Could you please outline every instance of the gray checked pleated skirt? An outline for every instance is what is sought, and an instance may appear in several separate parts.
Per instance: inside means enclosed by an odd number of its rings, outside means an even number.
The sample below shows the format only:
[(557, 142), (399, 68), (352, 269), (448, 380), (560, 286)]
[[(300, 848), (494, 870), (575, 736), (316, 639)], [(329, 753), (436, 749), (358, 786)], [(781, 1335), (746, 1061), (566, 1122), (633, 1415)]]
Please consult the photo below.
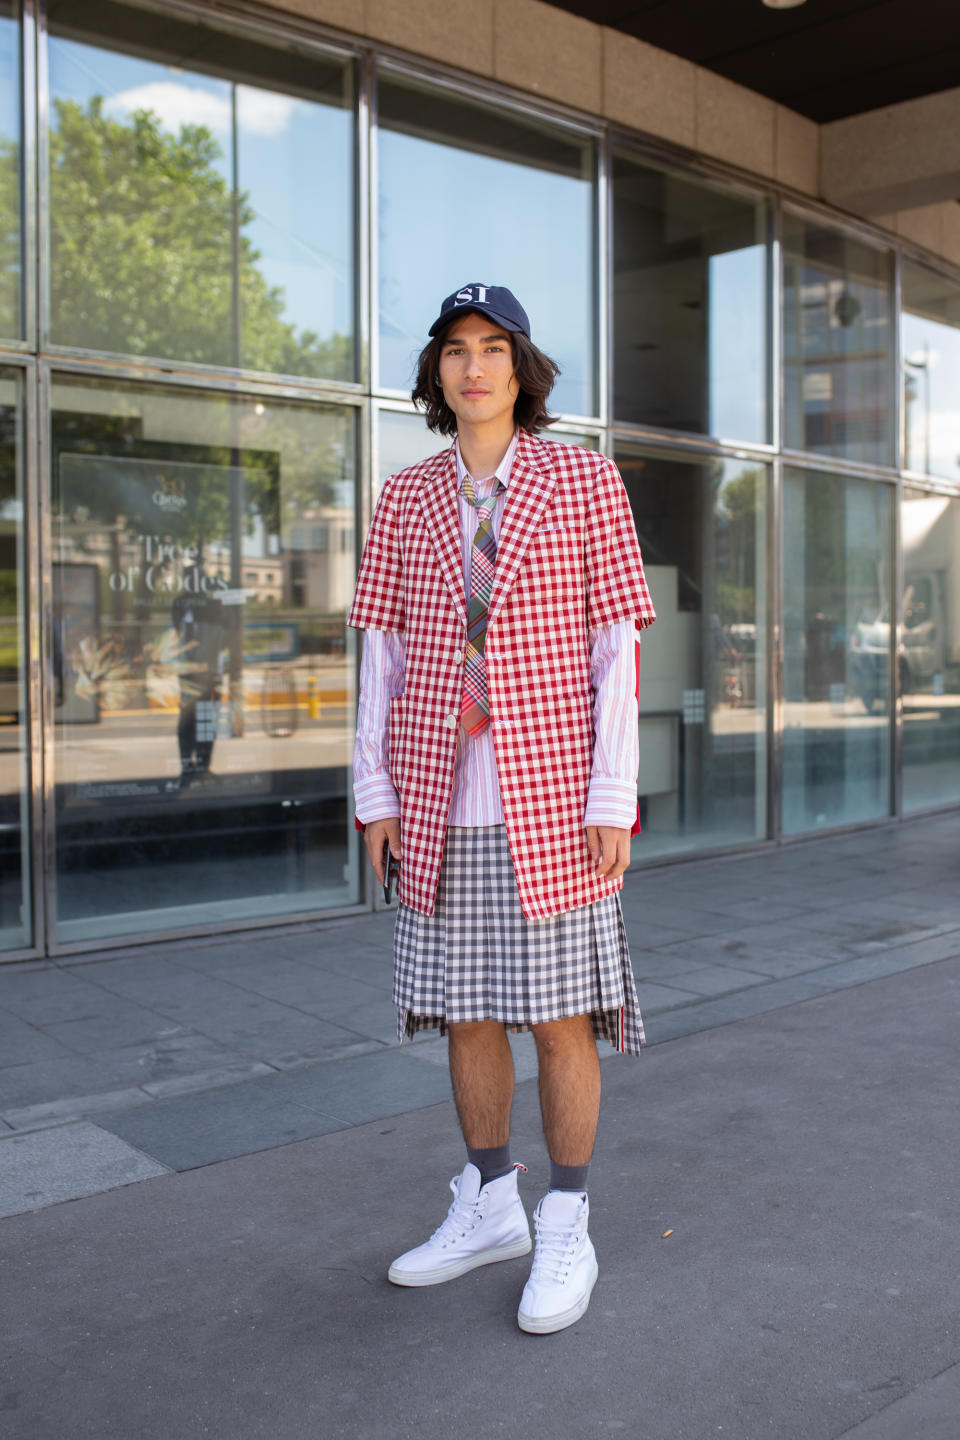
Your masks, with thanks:
[(448, 827), (434, 915), (430, 918), (402, 905), (398, 908), (394, 946), (394, 999), (398, 1013), (398, 1036), (401, 1040), (425, 1029), (437, 1028), (444, 1034), (448, 1023), (495, 1020), (516, 1031), (529, 1030), (533, 1024), (589, 1013), (595, 1034), (625, 1053), (638, 1054), (645, 1039), (618, 894), (545, 921), (529, 921), (522, 912), (504, 825), (472, 828)]

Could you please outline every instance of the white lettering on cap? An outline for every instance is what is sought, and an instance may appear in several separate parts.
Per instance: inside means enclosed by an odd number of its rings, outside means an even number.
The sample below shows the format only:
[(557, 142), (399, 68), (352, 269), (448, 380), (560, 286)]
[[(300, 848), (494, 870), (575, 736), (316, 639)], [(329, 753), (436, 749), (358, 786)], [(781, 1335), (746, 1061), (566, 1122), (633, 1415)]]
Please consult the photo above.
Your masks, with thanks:
[(467, 287), (456, 294), (455, 301), (456, 306), (471, 303), (486, 303), (486, 294), (488, 286), (476, 286), (477, 293), (475, 298), (473, 292), (473, 287)]

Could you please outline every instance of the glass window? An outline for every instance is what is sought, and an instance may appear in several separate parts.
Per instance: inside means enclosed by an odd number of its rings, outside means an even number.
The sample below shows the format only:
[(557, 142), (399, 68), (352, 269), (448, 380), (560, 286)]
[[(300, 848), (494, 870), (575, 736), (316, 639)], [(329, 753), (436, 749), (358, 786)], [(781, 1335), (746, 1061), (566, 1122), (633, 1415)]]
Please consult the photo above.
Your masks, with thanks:
[(418, 413), (395, 411), (381, 407), (378, 418), (377, 453), (377, 472), (375, 478), (375, 499), (388, 477), (407, 467), (450, 448), (453, 441), (447, 437), (435, 434), (428, 429), (422, 416)]
[(841, 233), (787, 212), (784, 221), (783, 260), (784, 286), (784, 442), (787, 447), (872, 464), (892, 464), (891, 383), (893, 252), (874, 249)]
[[(64, 378), (54, 385), (52, 448), (53, 615), (62, 655), (55, 719), (57, 908), (60, 939), (67, 941), (348, 905), (360, 899), (349, 772), (354, 697), (353, 649), (345, 624), (355, 576), (354, 547), (341, 548), (339, 536), (354, 530), (355, 422), (353, 410), (332, 405), (302, 405)], [(310, 532), (320, 523), (339, 539), (336, 547), (319, 553), (310, 547)], [(295, 521), (304, 544), (292, 545)]]
[(942, 476), (960, 482), (960, 286), (957, 282), (905, 258), (903, 265), (902, 339), (905, 430), (904, 439), (906, 469), (917, 472)]
[(682, 461), (662, 459), (622, 446), (616, 456), (630, 498), (658, 620), (643, 636), (640, 690), (640, 802), (644, 836), (637, 853), (640, 858), (764, 838), (766, 831), (766, 467), (737, 461)]
[(0, 335), (17, 339), (21, 337), (20, 279), (21, 273), (21, 208), (20, 155), (21, 105), (19, 5), (13, 0), (0, 0)]
[(902, 520), (904, 587), (903, 610), (903, 644), (899, 660), (903, 702), (903, 809), (909, 812), (960, 800), (960, 499), (907, 488), (903, 493)]
[(787, 835), (876, 818), (889, 814), (891, 693), (890, 564), (893, 488), (881, 483), (789, 469), (784, 474), (784, 659), (783, 828)]
[(30, 831), (28, 805), (26, 671), (24, 649), (24, 621), (25, 617), (23, 547), (22, 429), (23, 419), (22, 379), (18, 372), (0, 369), (0, 858), (0, 949), (18, 948), (31, 944), (32, 936), (29, 884)]
[(504, 285), (513, 290), (529, 314), (534, 342), (560, 365), (562, 374), (552, 396), (556, 409), (572, 414), (593, 414), (596, 410), (595, 154), (593, 141), (516, 115), (417, 87), (392, 77), (381, 83), (379, 94), (379, 294), (380, 384), (409, 390), (417, 356), (446, 295), (470, 281)]
[(238, 37), (180, 17), (94, 0), (64, 18), (52, 17), (50, 38), (51, 340), (62, 345), (344, 380), (354, 379), (354, 114), (352, 66)]
[(614, 290), (613, 317), (614, 415), (620, 420), (654, 427), (757, 442), (769, 440), (767, 392), (766, 203), (676, 175), (622, 153), (613, 158)]

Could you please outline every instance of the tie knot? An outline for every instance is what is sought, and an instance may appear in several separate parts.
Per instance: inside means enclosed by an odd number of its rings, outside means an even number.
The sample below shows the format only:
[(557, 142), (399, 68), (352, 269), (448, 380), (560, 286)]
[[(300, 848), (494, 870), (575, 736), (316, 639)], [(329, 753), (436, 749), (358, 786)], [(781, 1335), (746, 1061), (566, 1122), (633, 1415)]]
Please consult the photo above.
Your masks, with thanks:
[(491, 494), (482, 498), (477, 496), (475, 483), (469, 476), (465, 476), (463, 482), (463, 491), (470, 505), (477, 509), (484, 508), (491, 509), (504, 488), (502, 481), (498, 478)]

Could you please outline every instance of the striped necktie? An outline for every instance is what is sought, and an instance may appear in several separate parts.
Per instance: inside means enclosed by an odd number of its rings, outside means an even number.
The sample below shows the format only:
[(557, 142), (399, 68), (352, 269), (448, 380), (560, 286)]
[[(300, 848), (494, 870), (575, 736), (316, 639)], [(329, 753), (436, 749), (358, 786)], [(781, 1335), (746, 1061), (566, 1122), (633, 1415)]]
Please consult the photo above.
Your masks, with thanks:
[(473, 735), (483, 730), (489, 721), (489, 697), (484, 653), (486, 634), (488, 604), (496, 567), (497, 542), (492, 530), (493, 514), (498, 498), (505, 488), (499, 479), (492, 495), (484, 499), (478, 499), (471, 479), (467, 475), (462, 484), (469, 503), (478, 511), (478, 523), (471, 553), (470, 591), (460, 723), (467, 733)]

